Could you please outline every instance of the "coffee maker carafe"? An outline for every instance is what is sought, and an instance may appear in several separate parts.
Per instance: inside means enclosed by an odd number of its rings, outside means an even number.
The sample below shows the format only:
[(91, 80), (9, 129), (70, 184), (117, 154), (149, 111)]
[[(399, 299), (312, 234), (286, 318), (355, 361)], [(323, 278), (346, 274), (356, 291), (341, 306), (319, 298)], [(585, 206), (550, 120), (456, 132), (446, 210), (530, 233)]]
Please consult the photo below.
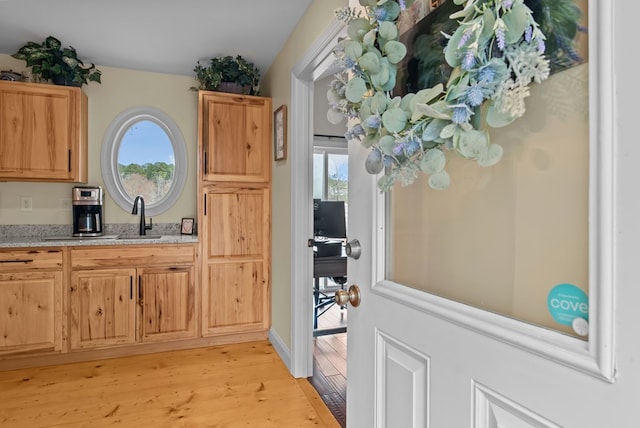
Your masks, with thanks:
[(79, 186), (73, 188), (72, 193), (73, 219), (73, 237), (85, 237), (100, 236), (104, 234), (103, 227), (103, 189), (98, 186), (94, 187), (88, 186)]

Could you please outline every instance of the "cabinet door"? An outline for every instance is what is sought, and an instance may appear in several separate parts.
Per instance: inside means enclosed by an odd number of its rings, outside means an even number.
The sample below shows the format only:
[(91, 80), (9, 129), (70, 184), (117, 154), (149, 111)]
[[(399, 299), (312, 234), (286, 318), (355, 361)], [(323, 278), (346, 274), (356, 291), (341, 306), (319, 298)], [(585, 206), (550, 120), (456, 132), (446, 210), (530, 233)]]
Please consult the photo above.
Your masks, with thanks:
[(87, 96), (78, 88), (51, 85), (16, 82), (0, 82), (0, 178), (21, 181), (42, 181), (87, 182)]
[(160, 268), (149, 268), (139, 269), (139, 290), (138, 302), (141, 309), (140, 338), (144, 341), (166, 340), (195, 337), (195, 313), (194, 308), (195, 296), (194, 267)]
[(267, 282), (264, 263), (256, 261), (250, 262), (215, 262), (206, 264), (206, 280), (203, 287), (203, 301), (204, 305), (203, 314), (203, 335), (212, 335), (266, 330), (268, 326), (265, 304), (267, 303)]
[(71, 298), (71, 322), (70, 331), (71, 347), (75, 349), (135, 343), (135, 297), (137, 288), (136, 269), (101, 269), (90, 271), (78, 271), (72, 273)]
[(271, 173), (271, 98), (247, 96), (201, 91), (199, 97), (199, 113), (203, 179), (212, 182), (269, 182)]
[(266, 331), (270, 323), (269, 309), (270, 299), (270, 192), (268, 188), (238, 188), (213, 186), (206, 188), (204, 224), (204, 229), (202, 233), (204, 258), (203, 275), (203, 335), (225, 334), (233, 332)]
[(4, 273), (0, 274), (0, 355), (7, 354), (49, 351), (62, 352), (62, 271), (56, 272), (34, 272)]

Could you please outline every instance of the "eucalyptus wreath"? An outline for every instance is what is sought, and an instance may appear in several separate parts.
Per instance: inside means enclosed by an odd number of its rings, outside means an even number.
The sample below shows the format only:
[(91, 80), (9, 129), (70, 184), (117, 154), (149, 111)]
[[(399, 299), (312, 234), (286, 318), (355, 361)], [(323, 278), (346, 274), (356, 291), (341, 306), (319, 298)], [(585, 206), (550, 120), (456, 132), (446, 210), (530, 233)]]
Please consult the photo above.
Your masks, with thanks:
[[(427, 72), (440, 64), (449, 70), (448, 80), (402, 96), (391, 95), (397, 82), (398, 66), (407, 54), (407, 48), (399, 39), (397, 21), (401, 11), (412, 4), (414, 0), (359, 0), (367, 16), (361, 16), (361, 11), (347, 7), (336, 11), (337, 18), (347, 24), (347, 37), (339, 41), (334, 52), (340, 71), (336, 73), (327, 95), (330, 106), (327, 116), (330, 122), (337, 124), (347, 118), (346, 139), (359, 141), (370, 150), (365, 163), (366, 170), (372, 174), (385, 173), (378, 181), (379, 188), (385, 192), (397, 182), (407, 186), (415, 181), (420, 171), (429, 175), (428, 186), (440, 190), (447, 188), (451, 180), (446, 167), (448, 153), (453, 153), (484, 167), (492, 166), (502, 159), (503, 147), (491, 142), (488, 127), (496, 128), (508, 125), (525, 114), (525, 100), (529, 95), (529, 85), (533, 82), (539, 83), (547, 79), (552, 68), (580, 60), (573, 48), (573, 40), (578, 29), (579, 9), (569, 0), (452, 0), (457, 9), (449, 16), (451, 33), (442, 33), (447, 42), (443, 50), (435, 49), (441, 59), (439, 64), (427, 62)], [(547, 35), (554, 33), (552, 63), (545, 54)], [(528, 2), (538, 9), (542, 25), (535, 20)]]

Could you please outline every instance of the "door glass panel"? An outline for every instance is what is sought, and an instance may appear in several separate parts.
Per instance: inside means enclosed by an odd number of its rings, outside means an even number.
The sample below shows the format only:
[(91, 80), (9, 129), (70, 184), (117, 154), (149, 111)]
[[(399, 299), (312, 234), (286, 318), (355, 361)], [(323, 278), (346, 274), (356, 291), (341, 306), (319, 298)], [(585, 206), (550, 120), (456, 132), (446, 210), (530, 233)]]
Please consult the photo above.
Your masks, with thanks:
[[(526, 114), (508, 127), (490, 130), (491, 141), (504, 147), (504, 157), (494, 166), (485, 169), (473, 162), (451, 155), (446, 166), (452, 180), (448, 189), (441, 191), (431, 189), (424, 174), (412, 185), (405, 187), (397, 185), (389, 191), (387, 229), (389, 234), (386, 278), (406, 286), (578, 337), (570, 324), (554, 316), (554, 302), (549, 300), (552, 289), (562, 284), (570, 284), (574, 290), (588, 294), (589, 290), (589, 90), (586, 36), (579, 47), (585, 61), (580, 65), (554, 73), (544, 83), (531, 85), (531, 95), (526, 98)], [(570, 298), (564, 305), (572, 305)]]

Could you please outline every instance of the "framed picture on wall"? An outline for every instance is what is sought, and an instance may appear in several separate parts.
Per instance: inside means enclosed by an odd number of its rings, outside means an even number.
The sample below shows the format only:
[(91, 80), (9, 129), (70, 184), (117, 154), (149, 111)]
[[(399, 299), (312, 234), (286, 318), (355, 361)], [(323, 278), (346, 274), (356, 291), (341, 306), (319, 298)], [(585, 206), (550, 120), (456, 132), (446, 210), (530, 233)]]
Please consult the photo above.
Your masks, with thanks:
[(286, 105), (282, 104), (274, 113), (274, 160), (277, 161), (286, 159), (287, 151), (287, 141), (286, 137), (287, 125), (287, 112)]

